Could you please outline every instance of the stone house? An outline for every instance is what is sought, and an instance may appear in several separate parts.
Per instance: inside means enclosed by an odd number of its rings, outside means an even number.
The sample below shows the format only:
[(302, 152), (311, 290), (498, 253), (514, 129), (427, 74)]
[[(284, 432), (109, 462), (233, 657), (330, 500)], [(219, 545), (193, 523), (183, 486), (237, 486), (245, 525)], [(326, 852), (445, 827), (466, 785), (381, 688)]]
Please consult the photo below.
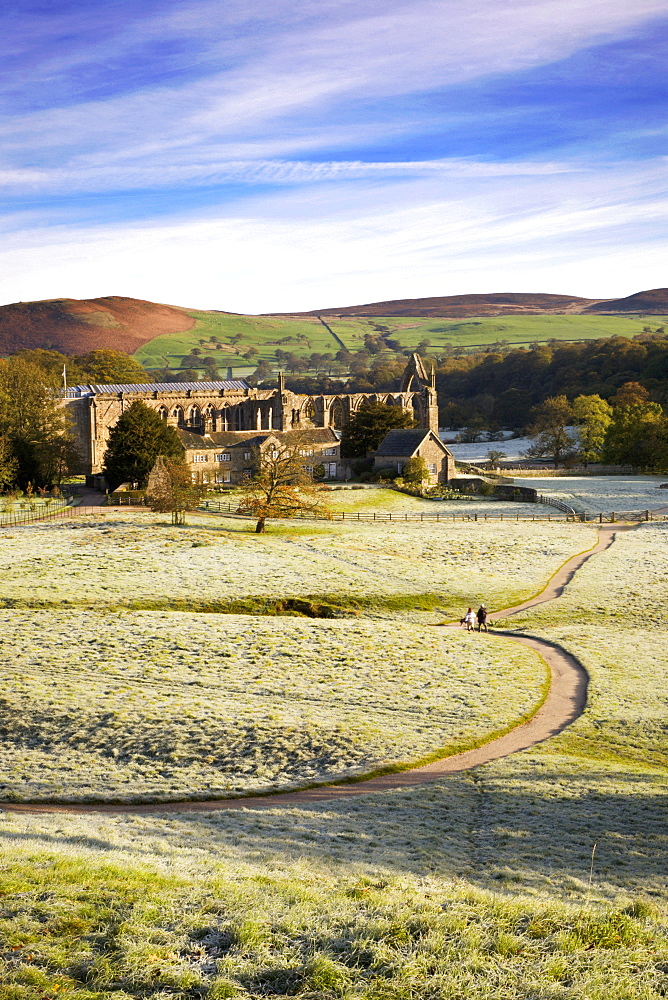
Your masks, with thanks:
[[(177, 430), (184, 448), (185, 459), (195, 482), (214, 485), (233, 485), (252, 472), (257, 453), (277, 447), (282, 443), (280, 434), (268, 432), (260, 433), (249, 431), (224, 432), (220, 431), (200, 434), (184, 430)], [(325, 471), (325, 479), (334, 479), (340, 474), (340, 446), (339, 435), (331, 428), (317, 428), (303, 432), (301, 453), (304, 457), (307, 471), (312, 474), (315, 467), (321, 464)]]
[(421, 458), (426, 462), (430, 484), (445, 483), (455, 476), (455, 461), (453, 455), (433, 430), (421, 428), (391, 429), (377, 448), (374, 459), (374, 469), (378, 470), (384, 468), (392, 467), (397, 473), (401, 473), (410, 458)]

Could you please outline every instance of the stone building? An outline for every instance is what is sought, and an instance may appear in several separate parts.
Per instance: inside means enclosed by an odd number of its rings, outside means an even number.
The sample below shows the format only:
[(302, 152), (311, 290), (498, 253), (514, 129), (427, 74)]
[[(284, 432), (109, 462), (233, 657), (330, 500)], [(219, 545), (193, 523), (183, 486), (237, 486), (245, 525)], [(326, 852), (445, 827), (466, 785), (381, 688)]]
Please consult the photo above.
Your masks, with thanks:
[[(391, 392), (352, 393), (304, 395), (288, 391), (280, 374), (278, 387), (273, 389), (253, 388), (242, 380), (225, 380), (208, 382), (111, 385), (79, 385), (63, 391), (62, 403), (70, 414), (86, 475), (101, 473), (110, 430), (133, 401), (140, 400), (157, 411), (163, 419), (185, 433), (184, 442), (187, 453), (210, 455), (212, 448), (224, 453), (223, 438), (216, 442), (216, 435), (225, 434), (225, 446), (231, 448), (233, 439), (241, 446), (248, 436), (294, 431), (309, 432), (316, 430), (340, 431), (363, 403), (376, 402), (400, 407), (413, 415), (421, 428), (438, 432), (438, 406), (434, 373), (428, 374), (419, 355), (413, 354), (409, 361), (398, 389)], [(206, 458), (192, 464), (205, 464)]]
[(453, 455), (435, 432), (429, 429), (412, 428), (390, 430), (379, 446), (374, 457), (374, 469), (391, 468), (398, 473), (402, 472), (410, 458), (422, 458), (426, 463), (429, 482), (434, 485), (438, 483), (446, 483), (455, 476), (455, 461)]
[[(246, 475), (252, 474), (256, 455), (279, 445), (281, 436), (277, 431), (260, 433), (252, 431), (227, 432), (223, 431), (200, 434), (179, 430), (179, 435), (184, 447), (186, 461), (196, 482), (207, 484), (235, 485)], [(331, 428), (314, 428), (305, 432), (300, 450), (304, 458), (306, 470), (311, 474), (318, 465), (322, 465), (325, 479), (335, 478), (341, 474), (340, 453), (340, 443), (338, 433)]]

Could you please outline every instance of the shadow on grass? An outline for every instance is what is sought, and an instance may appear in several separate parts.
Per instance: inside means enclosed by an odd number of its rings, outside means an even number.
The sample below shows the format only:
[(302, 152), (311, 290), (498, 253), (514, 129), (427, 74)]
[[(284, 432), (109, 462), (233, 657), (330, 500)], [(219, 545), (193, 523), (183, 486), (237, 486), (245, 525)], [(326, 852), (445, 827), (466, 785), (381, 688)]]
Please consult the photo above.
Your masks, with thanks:
[(16, 822), (27, 827), (25, 837), (48, 846), (60, 844), (112, 855), (119, 850), (129, 850), (140, 861), (156, 856), (219, 858), (230, 864), (260, 863), (269, 867), (297, 863), (333, 871), (346, 869), (463, 878), (477, 886), (516, 892), (554, 890), (576, 896), (586, 894), (594, 845), (593, 891), (610, 896), (621, 890), (666, 893), (665, 872), (668, 867), (668, 835), (664, 821), (668, 794), (663, 773), (552, 756), (544, 751), (524, 754), (414, 789), (331, 801), (308, 807), (281, 807), (279, 799), (271, 808), (143, 815), (58, 817), (58, 832), (50, 832), (44, 816), (34, 821), (46, 831), (31, 830), (32, 820), (12, 820), (3, 837), (14, 839)]

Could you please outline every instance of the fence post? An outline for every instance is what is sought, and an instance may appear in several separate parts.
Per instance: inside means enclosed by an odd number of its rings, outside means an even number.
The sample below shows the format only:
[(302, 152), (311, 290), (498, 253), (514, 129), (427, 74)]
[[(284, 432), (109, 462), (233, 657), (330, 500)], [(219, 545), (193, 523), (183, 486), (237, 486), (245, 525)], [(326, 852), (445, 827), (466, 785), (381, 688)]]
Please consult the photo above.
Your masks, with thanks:
[(649, 521), (650, 519), (650, 512), (651, 511), (647, 510), (645, 512), (645, 521)]
[(614, 523), (615, 523), (616, 518), (615, 513), (613, 510), (611, 513), (611, 522)]

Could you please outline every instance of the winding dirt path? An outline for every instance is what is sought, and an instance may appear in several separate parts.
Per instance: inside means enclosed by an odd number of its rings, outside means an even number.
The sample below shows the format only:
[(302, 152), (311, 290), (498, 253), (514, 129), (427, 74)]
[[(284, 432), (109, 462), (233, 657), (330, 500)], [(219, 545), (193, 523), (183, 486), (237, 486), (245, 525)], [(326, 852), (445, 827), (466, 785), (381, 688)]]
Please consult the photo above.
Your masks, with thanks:
[[(205, 812), (229, 809), (258, 809), (313, 804), (333, 799), (352, 798), (372, 793), (413, 787), (511, 755), (557, 735), (581, 715), (586, 704), (588, 675), (577, 659), (561, 647), (541, 639), (494, 630), (494, 635), (503, 635), (538, 652), (547, 663), (551, 672), (551, 684), (544, 703), (532, 718), (505, 734), (477, 748), (447, 757), (430, 764), (353, 783), (334, 784), (293, 792), (239, 798), (161, 803), (72, 805), (34, 803), (0, 803), (0, 809), (23, 813), (126, 814)], [(618, 532), (636, 529), (636, 523), (600, 527), (597, 545), (571, 558), (556, 572), (542, 592), (518, 606), (490, 614), (490, 620), (497, 621), (558, 598), (584, 562), (611, 546)]]

